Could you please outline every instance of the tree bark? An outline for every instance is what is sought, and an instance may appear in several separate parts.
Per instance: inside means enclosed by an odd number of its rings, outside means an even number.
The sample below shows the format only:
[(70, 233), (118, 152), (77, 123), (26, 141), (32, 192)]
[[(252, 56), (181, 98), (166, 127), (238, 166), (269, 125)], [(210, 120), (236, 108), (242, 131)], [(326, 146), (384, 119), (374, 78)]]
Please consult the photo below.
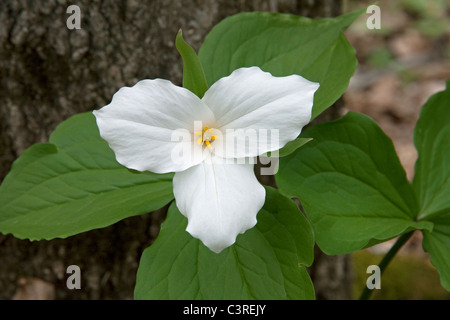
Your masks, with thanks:
[[(23, 151), (34, 143), (47, 141), (50, 134), (60, 122), (75, 114), (99, 108), (109, 103), (112, 96), (120, 87), (132, 85), (144, 78), (164, 78), (180, 85), (182, 77), (182, 63), (173, 43), (178, 30), (183, 29), (185, 39), (197, 50), (209, 30), (223, 18), (241, 11), (274, 11), (310, 16), (337, 16), (340, 12), (340, 1), (281, 0), (261, 1), (240, 0), (138, 1), (115, 0), (111, 1), (93, 0), (65, 1), (49, 0), (9, 0), (1, 3), (0, 15), (0, 180), (9, 172), (12, 163)], [(95, 230), (64, 239), (35, 242), (17, 239), (10, 235), (0, 235), (0, 299), (23, 298), (70, 299), (132, 299), (139, 258), (142, 251), (152, 243), (159, 231), (159, 227), (165, 216), (165, 208), (153, 213), (127, 219), (107, 228)], [(348, 259), (329, 259), (320, 254), (310, 273), (318, 284), (331, 275), (333, 281), (343, 285), (328, 297), (326, 285), (315, 288), (319, 298), (349, 298), (349, 293), (342, 282), (348, 280), (339, 273), (313, 272), (322, 265), (327, 270), (347, 269)], [(66, 286), (66, 268), (70, 265), (79, 265), (82, 271), (82, 290), (68, 290)], [(66, 26), (67, 6), (77, 4), (81, 10), (81, 30), (69, 30)]]

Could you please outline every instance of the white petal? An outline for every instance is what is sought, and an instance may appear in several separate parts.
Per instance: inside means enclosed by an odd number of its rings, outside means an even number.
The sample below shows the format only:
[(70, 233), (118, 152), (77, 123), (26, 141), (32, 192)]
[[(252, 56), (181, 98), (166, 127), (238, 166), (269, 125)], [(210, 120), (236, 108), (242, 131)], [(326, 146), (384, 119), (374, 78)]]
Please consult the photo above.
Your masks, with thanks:
[[(236, 69), (230, 76), (221, 79), (211, 86), (202, 99), (214, 113), (217, 128), (221, 130), (225, 140), (221, 143), (226, 148), (226, 143), (232, 143), (233, 136), (226, 129), (243, 129), (238, 135), (238, 144), (240, 148), (244, 142), (246, 147), (238, 150), (228, 148), (225, 150), (217, 150), (216, 154), (225, 157), (254, 157), (269, 151), (277, 150), (282, 147), (288, 142), (297, 138), (304, 126), (310, 121), (313, 104), (314, 94), (320, 85), (297, 75), (282, 77), (276, 77), (256, 67)], [(253, 141), (252, 137), (256, 133), (257, 142)]]
[[(188, 90), (174, 85), (170, 81), (159, 79), (154, 80), (142, 80), (132, 87), (121, 88), (114, 96), (110, 104), (94, 112), (101, 137), (107, 141), (114, 152), (118, 162), (129, 168), (141, 171), (149, 171), (160, 173), (181, 171), (201, 162), (201, 157), (194, 157), (194, 149), (201, 148), (192, 141), (194, 129), (194, 121), (215, 122), (211, 111), (197, 96)], [(187, 149), (194, 148), (189, 156), (186, 154), (181, 161), (172, 157), (175, 149), (183, 146)], [(175, 131), (185, 132), (190, 140), (172, 141)]]
[(183, 172), (177, 172), (174, 177), (173, 184), (175, 199), (180, 212), (188, 218), (187, 231), (194, 237), (199, 239), (214, 252), (218, 253), (235, 242), (237, 235), (253, 227), (257, 222), (256, 217), (265, 200), (265, 189), (256, 179), (253, 169), (253, 165), (245, 164), (214, 164), (208, 160)]

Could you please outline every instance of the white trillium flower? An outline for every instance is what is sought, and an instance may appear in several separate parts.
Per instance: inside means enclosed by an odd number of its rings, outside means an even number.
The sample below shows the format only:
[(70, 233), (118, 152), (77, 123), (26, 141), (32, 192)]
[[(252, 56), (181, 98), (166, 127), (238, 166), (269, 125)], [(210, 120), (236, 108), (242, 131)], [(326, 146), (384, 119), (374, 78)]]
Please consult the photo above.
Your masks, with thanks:
[[(160, 79), (139, 81), (135, 86), (122, 88), (114, 95), (110, 104), (94, 112), (101, 137), (108, 142), (119, 163), (131, 169), (161, 173), (175, 172), (173, 180), (173, 189), (177, 207), (188, 220), (187, 231), (194, 237), (199, 239), (214, 252), (218, 253), (235, 242), (237, 236), (256, 225), (256, 217), (265, 202), (265, 189), (258, 181), (255, 175), (252, 161), (244, 161), (281, 148), (288, 142), (296, 139), (305, 125), (310, 121), (314, 94), (320, 85), (297, 75), (276, 77), (255, 67), (237, 69), (230, 76), (222, 78), (210, 87), (201, 99), (187, 89), (176, 86), (169, 81)], [(265, 132), (276, 128), (278, 135), (276, 143), (260, 139), (255, 143), (250, 144), (244, 135), (235, 132)], [(174, 155), (181, 149), (189, 155), (175, 160)], [(181, 132), (184, 139), (174, 138), (174, 132)], [(236, 148), (224, 148), (230, 145), (237, 140)], [(239, 144), (245, 144), (244, 148), (239, 148)]]

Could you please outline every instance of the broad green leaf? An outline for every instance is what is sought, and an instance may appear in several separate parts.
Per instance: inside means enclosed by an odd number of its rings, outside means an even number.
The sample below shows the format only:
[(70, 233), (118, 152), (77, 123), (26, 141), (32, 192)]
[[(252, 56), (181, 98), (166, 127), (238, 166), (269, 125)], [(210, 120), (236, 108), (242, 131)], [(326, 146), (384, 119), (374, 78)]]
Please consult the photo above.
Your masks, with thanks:
[(418, 121), (415, 130), (414, 140), (419, 156), (416, 166), (416, 170), (413, 184), (419, 199), (420, 207), (420, 211), (419, 218), (428, 218), (436, 215), (438, 216), (450, 212), (450, 81), (448, 81), (446, 90), (431, 97), (423, 107)]
[(116, 162), (114, 154), (105, 141), (100, 137), (94, 116), (91, 112), (77, 115), (60, 124), (51, 136), (49, 143), (37, 144), (25, 151), (14, 163), (11, 170), (0, 187), (0, 232), (5, 234), (10, 233), (19, 238), (26, 238), (32, 240), (62, 238), (93, 229), (107, 226), (127, 217), (146, 213), (162, 207), (173, 198), (171, 181), (172, 175), (160, 175), (148, 173), (133, 173)]
[(283, 148), (279, 150), (279, 157), (283, 157), (287, 156), (291, 154), (295, 151), (303, 146), (312, 140), (312, 138), (300, 138), (300, 137), (296, 139), (287, 143)]
[(311, 281), (303, 265), (311, 265), (313, 258), (314, 239), (309, 223), (299, 210), (295, 203), (279, 194), (277, 190), (267, 187), (266, 204), (257, 216), (258, 222), (255, 227), (238, 236), (236, 243), (219, 254), (212, 252), (199, 241), (186, 232), (187, 219), (178, 211), (175, 204), (170, 207), (166, 221), (162, 225), (161, 232), (155, 243), (144, 251), (138, 271), (135, 292), (135, 299), (314, 299), (314, 292)]
[(270, 157), (279, 158), (287, 156), (291, 154), (296, 150), (312, 140), (312, 138), (301, 138), (299, 137), (294, 140), (287, 143), (284, 147), (279, 150), (271, 152), (267, 152), (259, 157)]
[(215, 26), (208, 35), (199, 51), (199, 58), (203, 66), (208, 84), (211, 85), (219, 79), (228, 75), (233, 71), (241, 67), (257, 66), (275, 76), (285, 76), (293, 74), (298, 74), (311, 81), (320, 82), (320, 87), (315, 96), (312, 118), (313, 119), (336, 101), (347, 88), (349, 80), (357, 66), (354, 49), (349, 44), (342, 32), (346, 28), (365, 11), (358, 11), (335, 18), (313, 19), (285, 14), (261, 12), (240, 13), (225, 19)]
[(450, 291), (450, 81), (448, 81), (446, 90), (432, 96), (422, 108), (421, 114), (415, 129), (414, 141), (419, 155), (416, 165), (416, 170), (413, 185), (419, 200), (419, 213), (418, 218), (433, 222), (434, 226), (432, 232), (424, 232), (423, 246), (425, 251), (429, 252), (431, 261), (438, 270), (441, 277), (441, 282), (446, 289)]
[(342, 254), (357, 250), (381, 240), (386, 240), (412, 229), (431, 228), (432, 224), (428, 222), (416, 222), (417, 205), (413, 190), (399, 161), (392, 143), (373, 120), (361, 114), (349, 113), (341, 119), (327, 123), (315, 125), (301, 134), (302, 137), (309, 137), (314, 139), (291, 155), (280, 160), (280, 167), (275, 179), (282, 193), (299, 199), (314, 228), (317, 242), (320, 248), (328, 254)]
[(182, 36), (182, 31), (180, 30), (176, 38), (176, 47), (182, 57), (183, 61), (183, 87), (191, 91), (196, 94), (201, 99), (208, 88), (206, 81), (204, 72), (197, 55), (192, 47), (187, 44), (184, 40)]
[(423, 249), (430, 254), (431, 263), (436, 267), (440, 275), (441, 284), (446, 290), (450, 291), (450, 211), (448, 213), (439, 217), (435, 217), (433, 220), (434, 226), (432, 232), (423, 230)]

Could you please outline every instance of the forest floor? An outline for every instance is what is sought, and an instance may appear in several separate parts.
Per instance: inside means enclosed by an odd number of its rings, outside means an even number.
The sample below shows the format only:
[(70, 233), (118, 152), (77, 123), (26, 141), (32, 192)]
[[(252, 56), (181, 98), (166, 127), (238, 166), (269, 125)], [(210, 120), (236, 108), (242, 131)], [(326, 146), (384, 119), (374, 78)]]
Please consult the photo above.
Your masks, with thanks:
[[(348, 40), (356, 50), (359, 66), (349, 85), (348, 89), (344, 95), (345, 112), (351, 111), (363, 113), (374, 119), (392, 140), (400, 160), (405, 169), (408, 179), (412, 182), (417, 154), (413, 141), (414, 129), (424, 103), (434, 94), (445, 89), (445, 83), (450, 77), (450, 6), (448, 1), (405, 0), (401, 1), (391, 1), (383, 0), (377, 2), (381, 12), (381, 29), (368, 29), (366, 22), (370, 14), (363, 15), (345, 32)], [(379, 290), (385, 293), (374, 296), (381, 299), (450, 299), (450, 294), (439, 285), (439, 277), (436, 270), (429, 262), (428, 255), (422, 249), (420, 232), (416, 232), (413, 237), (401, 250), (402, 256), (387, 269), (385, 276), (407, 282), (409, 292), (392, 293), (396, 290)], [(371, 260), (375, 265), (393, 244), (393, 240), (355, 254), (355, 263)], [(423, 274), (415, 279), (394, 276), (405, 272), (400, 266), (403, 262), (404, 266), (422, 264)], [(356, 272), (356, 279), (362, 287), (368, 276), (365, 269)], [(420, 281), (427, 284), (419, 284), (414, 291), (410, 284)], [(410, 276), (415, 277), (418, 273), (410, 269)], [(363, 7), (359, 0), (356, 8)], [(392, 276), (387, 273), (392, 268)], [(372, 3), (364, 1), (367, 6)], [(423, 291), (422, 296), (416, 292)], [(370, 253), (377, 257), (369, 257)]]

